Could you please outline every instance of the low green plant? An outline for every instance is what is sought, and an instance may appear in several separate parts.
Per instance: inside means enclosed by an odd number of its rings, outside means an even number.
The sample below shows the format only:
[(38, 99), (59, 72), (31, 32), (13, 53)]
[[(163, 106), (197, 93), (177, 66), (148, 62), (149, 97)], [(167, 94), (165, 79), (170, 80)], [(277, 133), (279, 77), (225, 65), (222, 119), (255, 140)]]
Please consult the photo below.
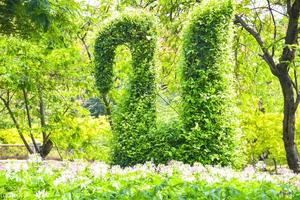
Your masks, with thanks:
[(252, 112), (244, 113), (241, 117), (241, 123), (242, 137), (240, 138), (242, 147), (243, 147), (242, 152), (245, 156), (248, 163), (255, 164), (258, 160), (262, 160), (266, 161), (268, 165), (280, 164), (286, 164), (285, 152), (282, 140), (282, 114), (276, 113), (263, 113), (259, 111)]
[(196, 164), (193, 166), (185, 165), (179, 162), (173, 162), (166, 165), (153, 166), (152, 162), (123, 169), (118, 166), (110, 166), (102, 163), (72, 162), (41, 162), (37, 159), (32, 159), (28, 162), (10, 162), (0, 165), (0, 195), (2, 200), (23, 199), (37, 200), (46, 199), (61, 199), (65, 200), (70, 199), (78, 200), (85, 199), (126, 199), (130, 200), (163, 199), (192, 199), (215, 200), (227, 199), (234, 200), (254, 200), (258, 199), (275, 200), (295, 200), (300, 198), (299, 180), (298, 176), (288, 171), (282, 175), (271, 175), (268, 173), (256, 173), (251, 170), (246, 170), (242, 172), (238, 172), (228, 168), (220, 168)]

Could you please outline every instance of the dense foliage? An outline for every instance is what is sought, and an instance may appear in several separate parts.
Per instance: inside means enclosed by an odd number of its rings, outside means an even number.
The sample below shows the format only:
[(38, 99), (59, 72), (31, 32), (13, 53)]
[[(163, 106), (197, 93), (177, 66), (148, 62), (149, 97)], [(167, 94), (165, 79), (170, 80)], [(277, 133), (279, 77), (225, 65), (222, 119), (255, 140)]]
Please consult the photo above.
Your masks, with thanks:
[(127, 45), (131, 51), (132, 57), (132, 68), (133, 72), (129, 81), (128, 92), (122, 97), (122, 101), (118, 106), (117, 110), (114, 110), (112, 127), (115, 134), (113, 156), (113, 162), (124, 166), (144, 162), (147, 160), (146, 156), (151, 148), (149, 145), (150, 137), (149, 138), (150, 131), (155, 125), (155, 88), (153, 64), (153, 60), (156, 42), (156, 33), (154, 19), (146, 13), (133, 11), (133, 14), (122, 14), (117, 18), (113, 18), (106, 26), (102, 28), (97, 38), (95, 48), (96, 83), (101, 95), (107, 95), (113, 84), (113, 66), (116, 47), (120, 45)]
[(54, 153), (59, 154), (65, 159), (69, 159), (73, 160), (76, 159), (99, 160), (108, 163), (111, 161), (111, 145), (112, 135), (111, 130), (107, 121), (103, 116), (98, 118), (86, 117), (78, 118), (80, 117), (66, 117), (62, 118), (60, 122), (56, 126), (52, 139), (55, 143), (58, 149), (54, 150), (52, 156), (54, 156)]
[[(124, 15), (119, 18), (115, 18), (101, 30), (95, 45), (96, 82), (100, 92), (103, 96), (107, 95), (113, 84), (113, 64), (116, 45), (127, 43), (132, 52), (133, 74), (130, 78), (128, 98), (125, 93), (121, 104), (115, 113), (112, 126), (115, 133), (115, 143), (113, 159), (115, 163), (124, 166), (146, 161), (150, 159), (160, 163), (173, 159), (182, 160), (189, 163), (200, 161), (204, 163), (220, 163), (225, 165), (231, 162), (232, 142), (232, 132), (227, 114), (229, 107), (226, 95), (228, 84), (224, 76), (227, 71), (228, 55), (227, 44), (233, 8), (230, 0), (222, 3), (212, 3), (200, 7), (192, 14), (191, 23), (188, 27), (184, 36), (183, 93), (183, 121), (185, 132), (181, 132), (180, 127), (173, 127), (178, 129), (173, 132), (169, 130), (165, 132), (164, 128), (155, 130), (154, 87), (152, 69), (147, 62), (152, 60), (155, 41), (149, 31), (153, 31), (149, 25), (145, 26), (145, 21), (149, 23), (149, 17), (141, 20), (141, 15)], [(151, 51), (145, 49), (151, 45)]]
[(230, 108), (229, 99), (230, 93), (228, 79), (228, 74), (230, 74), (230, 61), (229, 52), (231, 37), (231, 25), (233, 10), (233, 6), (231, 0), (223, 1), (210, 1), (206, 5), (198, 7), (193, 13), (190, 19), (190, 23), (186, 29), (183, 39), (183, 79), (182, 83), (183, 93), (183, 113), (182, 118), (185, 129), (187, 133), (185, 137), (187, 141), (184, 145), (186, 159), (188, 161), (199, 161), (203, 163), (215, 163), (228, 164), (231, 158), (233, 134), (232, 127), (232, 121), (229, 116)]

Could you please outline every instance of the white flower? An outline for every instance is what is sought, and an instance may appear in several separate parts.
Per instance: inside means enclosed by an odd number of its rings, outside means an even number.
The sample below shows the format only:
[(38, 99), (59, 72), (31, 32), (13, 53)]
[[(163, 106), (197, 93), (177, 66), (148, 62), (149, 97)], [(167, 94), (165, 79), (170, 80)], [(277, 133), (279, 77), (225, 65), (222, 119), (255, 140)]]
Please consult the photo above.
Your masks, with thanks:
[(30, 154), (28, 158), (28, 162), (37, 163), (41, 163), (43, 161), (41, 156), (38, 154)]
[(107, 174), (109, 167), (108, 165), (102, 162), (95, 162), (97, 163), (93, 163), (90, 168), (90, 172), (96, 177), (103, 177)]
[(44, 199), (48, 197), (48, 193), (43, 189), (43, 190), (37, 192), (35, 195), (37, 199)]
[(266, 167), (266, 166), (265, 162), (261, 161), (257, 162), (255, 166), (258, 170), (262, 170), (265, 171)]
[(14, 194), (16, 193), (10, 192), (6, 194), (6, 197), (9, 198), (16, 199), (14, 198), (18, 195)]
[(73, 172), (69, 170), (66, 170), (62, 172), (61, 176), (54, 180), (53, 184), (56, 186), (60, 185), (61, 184), (66, 184), (68, 182), (73, 182), (73, 181), (75, 178), (77, 174), (76, 174)]
[(82, 181), (83, 181), (80, 185), (81, 189), (83, 189), (87, 187), (88, 185), (92, 183), (92, 180), (91, 180), (86, 177), (82, 177)]
[(37, 171), (37, 172), (41, 174), (45, 174), (49, 176), (53, 175), (54, 173), (53, 169), (49, 166), (47, 165), (45, 166), (43, 165), (39, 167)]
[(122, 169), (119, 165), (115, 165), (113, 166), (112, 166), (111, 170), (111, 174), (120, 174), (118, 175), (124, 174), (124, 170), (122, 170)]
[(111, 185), (118, 190), (119, 188), (120, 190), (120, 184), (121, 183), (115, 182)]

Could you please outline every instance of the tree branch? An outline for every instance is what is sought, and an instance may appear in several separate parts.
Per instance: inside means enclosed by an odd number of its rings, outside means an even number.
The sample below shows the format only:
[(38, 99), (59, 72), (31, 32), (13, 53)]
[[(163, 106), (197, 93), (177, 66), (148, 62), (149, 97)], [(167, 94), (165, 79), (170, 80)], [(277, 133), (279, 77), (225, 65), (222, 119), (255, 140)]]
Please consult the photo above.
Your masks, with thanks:
[(39, 152), (39, 149), (37, 145), (34, 137), (32, 133), (32, 125), (31, 121), (32, 121), (30, 114), (29, 102), (27, 96), (27, 92), (25, 88), (25, 87), (22, 88), (24, 100), (25, 104), (25, 106), (27, 117), (28, 122), (29, 130), (30, 137), (34, 146), (35, 150), (35, 152)]
[(288, 15), (290, 15), (291, 9), (291, 1), (289, 0), (287, 0), (287, 11)]
[[(269, 11), (271, 15), (274, 28), (273, 37), (274, 42), (276, 41), (277, 33), (277, 28), (275, 18), (271, 7), (270, 0), (267, 0), (268, 6)], [(272, 48), (272, 57), (274, 56), (275, 50), (275, 46), (273, 43)]]
[(291, 1), (287, 1), (287, 6), (289, 17), (288, 26), (286, 31), (285, 44), (282, 54), (280, 58), (280, 63), (278, 67), (279, 68), (281, 72), (287, 72), (288, 70), (288, 66), (294, 58), (296, 49), (293, 45), (297, 45), (298, 43), (298, 22), (300, 11), (300, 0), (295, 0), (295, 1), (291, 7)]
[(251, 3), (255, 12), (255, 14), (259, 21), (259, 27), (258, 29), (255, 23), (254, 25), (256, 28), (259, 34), (262, 30), (262, 21), (258, 13), (254, 2), (251, 0)]
[(46, 142), (46, 137), (47, 135), (45, 130), (46, 124), (46, 120), (45, 105), (43, 97), (43, 93), (41, 88), (39, 85), (38, 89), (39, 105), (39, 114), (40, 122), (42, 130), (43, 140), (43, 144), (47, 143)]
[(14, 114), (11, 109), (10, 106), (10, 105), (9, 101), (6, 101), (1, 95), (0, 98), (8, 111), (9, 114), (17, 130), (19, 135), (20, 135), (21, 139), (23, 142), (26, 148), (31, 155), (33, 152), (26, 140), (24, 136), (17, 120), (14, 115)]
[(259, 33), (257, 32), (252, 28), (243, 20), (241, 16), (237, 15), (235, 15), (235, 19), (234, 23), (236, 24), (240, 24), (248, 33), (252, 35), (259, 45), (263, 53), (263, 58), (268, 64), (270, 68), (273, 75), (278, 76), (278, 71), (277, 71), (275, 62), (272, 56), (269, 52), (265, 45), (265, 44), (262, 39)]

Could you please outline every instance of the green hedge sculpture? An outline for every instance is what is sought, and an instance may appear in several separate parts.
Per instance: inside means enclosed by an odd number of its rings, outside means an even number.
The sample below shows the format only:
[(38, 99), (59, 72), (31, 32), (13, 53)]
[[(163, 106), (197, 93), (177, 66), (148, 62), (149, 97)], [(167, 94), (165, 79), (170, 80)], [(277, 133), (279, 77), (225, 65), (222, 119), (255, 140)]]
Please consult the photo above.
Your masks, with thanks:
[(156, 36), (155, 21), (152, 16), (143, 12), (137, 11), (132, 14), (122, 14), (116, 18), (112, 19), (107, 25), (102, 28), (97, 38), (95, 45), (96, 84), (101, 94), (106, 95), (110, 90), (113, 84), (113, 67), (116, 47), (120, 45), (126, 45), (130, 49), (132, 57), (132, 66), (133, 74), (130, 80), (130, 84), (129, 89), (120, 104), (113, 112), (113, 121), (114, 143), (112, 160), (114, 164), (118, 164), (124, 166), (133, 165), (137, 163), (143, 163), (149, 159), (147, 156), (151, 148), (149, 142), (150, 130), (155, 127), (156, 118), (155, 115), (155, 77), (153, 67), (153, 58), (156, 46)]
[(233, 140), (232, 127), (228, 113), (230, 109), (230, 89), (227, 76), (231, 63), (228, 49), (230, 45), (231, 31), (232, 27), (231, 24), (233, 16), (233, 6), (231, 0), (212, 0), (204, 5), (195, 9), (191, 16), (190, 22), (185, 30), (183, 40), (182, 90), (183, 106), (182, 120), (185, 133), (186, 142), (182, 145), (181, 149), (184, 160), (193, 162), (199, 161), (205, 164), (220, 164), (225, 165), (230, 163), (233, 145), (232, 140)]
[(164, 125), (156, 126), (155, 109), (155, 88), (153, 64), (153, 59), (156, 43), (156, 34), (154, 18), (146, 13), (123, 14), (111, 20), (100, 32), (95, 46), (96, 84), (101, 94), (106, 95), (111, 89), (113, 82), (113, 65), (116, 46), (126, 44), (132, 53), (132, 61), (133, 75), (130, 80), (130, 87), (123, 100), (114, 111), (113, 118), (113, 131), (115, 136), (112, 159), (114, 164), (118, 164), (122, 166), (127, 166), (151, 160), (157, 163), (164, 163), (174, 159), (189, 163), (200, 162), (204, 164), (217, 164), (226, 165), (231, 163), (233, 144), (233, 130), (229, 115), (230, 105), (229, 97), (230, 93), (229, 80), (226, 76), (229, 72), (230, 57), (228, 51), (231, 34), (231, 24), (233, 12), (233, 6), (231, 0), (212, 0), (195, 9), (185, 30), (184, 35), (182, 61), (182, 109), (181, 122), (176, 122)]

